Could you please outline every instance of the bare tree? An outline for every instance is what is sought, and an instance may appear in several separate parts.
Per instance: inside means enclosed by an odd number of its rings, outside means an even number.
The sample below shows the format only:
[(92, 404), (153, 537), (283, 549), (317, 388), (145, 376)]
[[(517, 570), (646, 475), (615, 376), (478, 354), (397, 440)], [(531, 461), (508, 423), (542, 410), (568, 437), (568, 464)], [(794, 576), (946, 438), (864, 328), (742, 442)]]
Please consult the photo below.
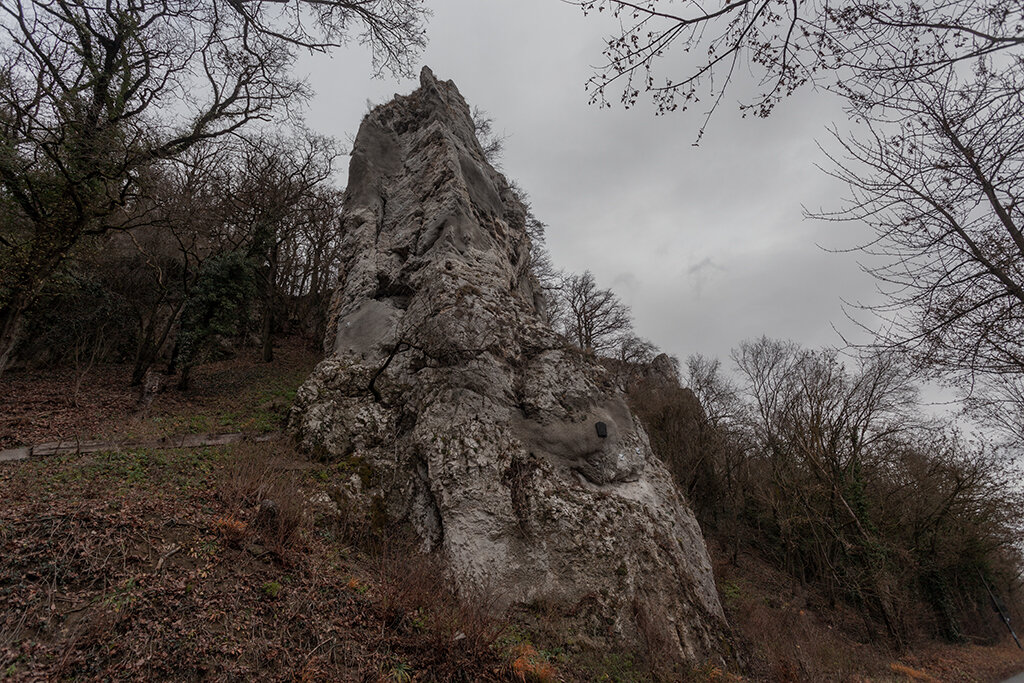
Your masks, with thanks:
[(324, 338), (327, 310), (341, 266), (341, 247), (340, 214), (342, 203), (342, 192), (329, 185), (315, 189), (303, 198), (298, 209), (297, 229), (287, 234), (280, 247), (277, 287), (279, 294), (285, 302), (282, 311), (283, 322), (306, 338), (321, 343)]
[(474, 126), (474, 131), (487, 162), (497, 169), (501, 168), (501, 159), (503, 155), (505, 143), (508, 137), (506, 133), (499, 134), (494, 131), (494, 121), (488, 112), (475, 106), (472, 110), (472, 119)]
[[(791, 562), (798, 564), (800, 571), (826, 576), (832, 591), (851, 591), (883, 620), (891, 636), (899, 642), (905, 637), (905, 625), (882, 568), (858, 556), (874, 548), (881, 549), (880, 540), (871, 525), (863, 496), (865, 469), (881, 451), (876, 447), (894, 435), (910, 428), (910, 417), (906, 408), (913, 396), (905, 367), (891, 357), (869, 358), (857, 372), (848, 372), (833, 351), (810, 352), (791, 343), (764, 339), (741, 344), (733, 357), (747, 384), (752, 403), (749, 427), (771, 485), (762, 490)], [(797, 535), (814, 540), (803, 545), (794, 542)]]
[(913, 82), (861, 115), (865, 129), (854, 139), (840, 140), (841, 153), (829, 154), (835, 165), (834, 175), (849, 184), (853, 195), (844, 210), (816, 217), (866, 223), (874, 229), (874, 239), (860, 248), (872, 257), (865, 269), (879, 281), (886, 302), (872, 309), (887, 322), (877, 344), (909, 353), (917, 363), (946, 377), (955, 377), (968, 389), (982, 378), (1000, 375), (1024, 377), (1024, 227), (1021, 201), (1024, 183), (1024, 129), (1017, 118), (1024, 107), (1024, 96), (1018, 86), (1024, 76), (1024, 65), (1018, 64), (997, 74), (981, 62), (972, 74), (947, 73)]
[[(876, 81), (905, 82), (915, 77), (953, 68), (959, 63), (983, 55), (1018, 51), (1024, 42), (1017, 4), (1011, 0), (958, 0), (922, 3), (911, 0), (877, 3), (860, 0), (793, 2), (789, 0), (739, 0), (708, 6), (704, 3), (679, 4), (666, 0), (581, 0), (576, 2), (586, 14), (607, 12), (618, 18), (622, 31), (607, 38), (604, 52), (605, 62), (587, 83), (593, 102), (607, 106), (609, 89), (620, 89), (620, 100), (627, 108), (635, 104), (642, 91), (651, 95), (660, 113), (694, 105), (704, 98), (710, 118), (739, 66), (750, 70), (761, 86), (757, 97), (742, 107), (765, 117), (780, 99), (807, 83), (833, 88), (855, 97), (871, 91)], [(677, 61), (666, 57), (673, 52), (701, 55), (693, 67), (675, 73)]]
[(687, 357), (686, 387), (693, 393), (702, 410), (694, 432), (698, 442), (702, 467), (689, 467), (690, 472), (711, 471), (702, 486), (708, 491), (708, 495), (696, 491), (692, 494), (695, 499), (703, 498), (705, 518), (724, 536), (726, 546), (731, 548), (731, 562), (737, 564), (741, 544), (746, 534), (741, 519), (741, 512), (746, 500), (752, 495), (750, 467), (752, 446), (744, 428), (748, 415), (739, 387), (725, 374), (719, 360), (696, 354)]
[(134, 220), (144, 220), (144, 212), (134, 210), (141, 200), (138, 179), (145, 168), (180, 155), (195, 144), (237, 132), (254, 121), (268, 119), (278, 107), (306, 94), (305, 86), (289, 74), (295, 46), (324, 50), (355, 32), (372, 48), (377, 67), (404, 72), (423, 41), (422, 21), (425, 11), (420, 0), (249, 2), (245, 0), (115, 0), (99, 4), (83, 0), (20, 0), (0, 5), (0, 197), (4, 217), (0, 237), (0, 374), (9, 360), (23, 316), (42, 286), (84, 236), (132, 227)]
[(716, 429), (722, 429), (736, 425), (741, 413), (739, 388), (722, 372), (721, 362), (716, 358), (710, 358), (697, 353), (687, 358), (687, 371), (686, 386), (692, 391), (702, 407), (709, 425)]
[(604, 354), (613, 350), (623, 334), (631, 332), (632, 326), (629, 308), (623, 304), (611, 290), (598, 288), (593, 275), (589, 270), (580, 275), (571, 274), (564, 277), (561, 284), (560, 293), (565, 308), (563, 326), (566, 334), (579, 348), (599, 354)]
[(225, 225), (226, 205), (217, 190), (223, 176), (231, 170), (232, 156), (219, 141), (208, 141), (193, 146), (173, 162), (163, 163), (150, 170), (140, 201), (134, 208), (145, 216), (145, 221), (132, 221), (132, 228), (100, 237), (104, 246), (96, 261), (108, 287), (128, 300), (135, 312), (138, 334), (131, 385), (139, 385), (153, 365), (161, 358), (177, 327), (181, 313), (205, 260), (233, 246)]
[[(633, 106), (643, 90), (651, 94), (661, 114), (702, 100), (710, 118), (738, 66), (752, 67), (761, 84), (756, 97), (742, 107), (766, 117), (780, 99), (805, 84), (819, 85), (842, 94), (851, 117), (867, 129), (840, 143), (832, 173), (851, 185), (853, 200), (840, 212), (815, 214), (819, 219), (865, 221), (875, 229), (876, 238), (862, 247), (870, 255), (867, 270), (877, 278), (887, 302), (875, 309), (885, 321), (879, 344), (909, 352), (917, 363), (964, 386), (973, 408), (1005, 409), (997, 423), (1015, 422), (1022, 408), (1014, 399), (1024, 368), (1024, 245), (1021, 221), (1020, 187), (1024, 178), (1024, 101), (1024, 34), (1019, 5), (1008, 0), (921, 2), (905, 0), (883, 3), (842, 0), (838, 3), (741, 0), (710, 7), (655, 0), (585, 0), (579, 3), (585, 12), (606, 11), (619, 17), (623, 31), (607, 40), (605, 63), (588, 83), (594, 101), (606, 105), (609, 88), (620, 87), (623, 105)], [(665, 55), (674, 49), (703, 55), (691, 70), (673, 73)]]
[[(732, 354), (742, 381), (738, 387), (723, 376), (719, 362), (698, 356), (688, 359), (690, 392), (672, 392), (662, 385), (630, 387), (630, 400), (648, 432), (652, 446), (687, 493), (705, 533), (731, 546), (734, 558), (747, 549), (834, 601), (846, 601), (864, 614), (870, 633), (876, 619), (896, 644), (921, 627), (955, 639), (990, 628), (978, 617), (989, 611), (988, 581), (1010, 594), (1018, 592), (1022, 574), (1019, 468), (981, 441), (971, 441), (919, 413), (912, 382), (917, 372), (898, 354), (870, 354), (849, 360), (828, 349), (815, 351), (787, 342), (763, 338), (741, 344)], [(695, 394), (701, 408), (689, 407)], [(925, 604), (933, 614), (921, 614)]]
[(310, 200), (316, 192), (328, 186), (338, 152), (333, 140), (300, 128), (289, 135), (264, 133), (246, 138), (240, 150), (236, 165), (224, 179), (218, 189), (229, 212), (225, 218), (255, 263), (263, 311), (261, 338), (264, 361), (273, 360), (272, 335), (284, 305), (281, 268), (282, 252), (295, 243), (308, 223), (319, 216)]
[(650, 364), (658, 353), (658, 347), (648, 340), (629, 332), (620, 336), (617, 341), (615, 355), (616, 359), (625, 364), (638, 365)]
[(981, 378), (972, 386), (964, 401), (966, 414), (993, 432), (1003, 441), (1002, 445), (1015, 449), (1019, 452), (1024, 440), (1024, 376), (1018, 375), (1001, 374)]

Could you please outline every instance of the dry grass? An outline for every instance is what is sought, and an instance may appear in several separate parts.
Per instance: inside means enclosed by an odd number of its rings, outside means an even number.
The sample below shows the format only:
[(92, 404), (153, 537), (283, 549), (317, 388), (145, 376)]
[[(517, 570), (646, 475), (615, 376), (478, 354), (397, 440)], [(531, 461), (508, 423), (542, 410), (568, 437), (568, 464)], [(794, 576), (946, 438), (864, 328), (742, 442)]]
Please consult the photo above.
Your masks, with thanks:
[(555, 683), (558, 679), (557, 672), (553, 666), (537, 652), (536, 648), (529, 644), (522, 644), (513, 648), (512, 654), (514, 658), (510, 665), (512, 672), (516, 679), (522, 683)]
[(407, 672), (413, 681), (508, 680), (500, 653), (485, 646), (501, 622), (480, 616), (479, 607), (462, 603), (430, 581), (435, 568), (410, 554), (391, 554), (388, 573), (381, 573), (382, 561), (337, 542), (330, 523), (301, 504), (280, 503), (276, 524), (260, 518), (260, 502), (269, 499), (304, 501), (329, 485), (305, 461), (289, 461), (286, 446), (241, 445), (229, 450), (134, 452), (48, 459), (0, 466), (0, 673), (10, 680), (299, 680), (378, 681), (382, 674)]
[(285, 562), (290, 562), (304, 551), (304, 540), (312, 519), (309, 486), (303, 487), (299, 474), (288, 464), (297, 462), (299, 457), (289, 443), (278, 440), (267, 442), (251, 442), (241, 444), (223, 469), (219, 484), (219, 494), (235, 525), (230, 530), (237, 543), (251, 530), (269, 549)]
[(0, 449), (58, 440), (93, 439), (144, 438), (185, 433), (214, 432), (263, 432), (276, 430), (296, 389), (321, 356), (300, 339), (283, 338), (275, 352), (275, 362), (270, 364), (261, 361), (258, 349), (241, 349), (237, 357), (194, 368), (190, 390), (183, 392), (171, 388), (159, 393), (145, 416), (132, 415), (139, 395), (137, 388), (128, 387), (132, 367), (124, 365), (108, 365), (95, 368), (84, 379), (77, 400), (69, 389), (76, 382), (73, 369), (61, 368), (7, 371), (0, 380)]
[(782, 572), (752, 554), (740, 553), (738, 566), (731, 565), (722, 549), (711, 542), (710, 548), (715, 564), (716, 577), (726, 615), (743, 649), (749, 667), (741, 673), (750, 680), (772, 682), (837, 681), (956, 681), (984, 683), (1000, 681), (1024, 669), (1024, 652), (1017, 651), (1010, 641), (991, 647), (947, 644), (920, 638), (911, 643), (909, 650), (901, 652), (889, 648), (876, 636), (882, 629), (848, 606), (830, 605), (825, 598), (807, 587), (802, 587)]
[[(501, 658), (495, 644), (508, 626), (492, 595), (480, 594), (459, 597), (454, 593), (444, 565), (437, 556), (421, 554), (410, 538), (398, 532), (375, 543), (364, 563), (367, 572), (365, 585), (374, 599), (376, 610), (383, 626), (382, 639), (387, 643), (390, 635), (399, 638), (415, 638), (429, 655), (430, 671), (440, 680), (456, 679), (460, 672), (476, 668), (480, 663), (491, 662), (494, 666), (491, 673), (499, 675)], [(356, 582), (356, 590), (360, 590), (360, 582)]]

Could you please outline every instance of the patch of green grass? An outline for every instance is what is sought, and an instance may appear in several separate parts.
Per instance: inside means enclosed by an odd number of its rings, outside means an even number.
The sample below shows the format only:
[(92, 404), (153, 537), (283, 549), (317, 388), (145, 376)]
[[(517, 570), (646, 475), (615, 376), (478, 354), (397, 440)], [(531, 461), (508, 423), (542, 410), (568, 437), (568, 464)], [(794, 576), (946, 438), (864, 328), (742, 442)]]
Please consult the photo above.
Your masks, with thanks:
[(358, 476), (363, 486), (372, 487), (376, 482), (377, 474), (371, 464), (363, 458), (357, 455), (353, 455), (331, 464), (330, 470), (346, 480), (354, 474)]
[(135, 449), (123, 451), (101, 452), (85, 456), (74, 456), (69, 459), (48, 459), (39, 463), (35, 475), (42, 478), (46, 491), (57, 492), (67, 488), (76, 488), (95, 482), (116, 487), (135, 489), (149, 487), (164, 489), (171, 486), (184, 490), (200, 485), (212, 471), (215, 463), (220, 456), (220, 449), (199, 448), (195, 449)]
[(235, 411), (228, 411), (218, 416), (219, 426), (232, 429), (237, 429), (241, 428), (242, 421), (240, 419), (239, 413)]
[(506, 653), (516, 646), (523, 644), (531, 644), (530, 634), (518, 624), (514, 623), (510, 623), (503, 631), (501, 635), (494, 643), (494, 647), (501, 651)]
[(178, 415), (171, 418), (170, 428), (173, 433), (191, 433), (195, 434), (204, 433), (212, 431), (214, 422), (212, 417), (207, 414), (194, 414)]
[(129, 578), (116, 588), (107, 596), (103, 599), (102, 604), (112, 609), (116, 612), (120, 612), (131, 606), (138, 599), (134, 592), (137, 585), (135, 578)]
[(395, 661), (391, 666), (388, 672), (388, 679), (396, 683), (409, 683), (412, 679), (413, 670), (411, 666), (401, 661)]
[(268, 597), (272, 599), (276, 599), (282, 591), (282, 584), (275, 581), (270, 581), (264, 583), (261, 587), (261, 592)]
[(259, 409), (254, 415), (245, 422), (244, 427), (247, 430), (254, 431), (260, 433), (266, 433), (274, 431), (280, 428), (284, 419), (281, 414), (271, 410)]

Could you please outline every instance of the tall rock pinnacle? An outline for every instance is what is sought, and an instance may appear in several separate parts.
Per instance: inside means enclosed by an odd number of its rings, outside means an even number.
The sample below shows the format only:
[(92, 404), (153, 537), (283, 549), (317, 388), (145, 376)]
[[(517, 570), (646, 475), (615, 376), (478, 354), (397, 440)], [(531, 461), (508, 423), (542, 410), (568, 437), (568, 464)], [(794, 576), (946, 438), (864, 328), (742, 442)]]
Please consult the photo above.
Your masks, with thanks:
[(453, 83), (440, 81), (425, 67), (418, 90), (374, 109), (364, 119), (354, 144), (342, 223), (344, 264), (332, 306), (325, 358), (299, 391), (290, 423), (306, 448), (337, 459), (356, 460), (374, 475), (362, 482), (360, 495), (378, 499), (392, 519), (409, 522), (428, 551), (441, 553), (460, 589), (491, 589), (508, 604), (541, 600), (560, 609), (582, 633), (628, 643), (655, 636), (692, 661), (713, 656), (725, 625), (703, 539), (695, 519), (650, 448), (646, 434), (600, 365), (556, 335), (546, 321), (540, 289), (531, 271), (524, 208), (503, 176), (489, 165), (476, 138), (470, 110)]

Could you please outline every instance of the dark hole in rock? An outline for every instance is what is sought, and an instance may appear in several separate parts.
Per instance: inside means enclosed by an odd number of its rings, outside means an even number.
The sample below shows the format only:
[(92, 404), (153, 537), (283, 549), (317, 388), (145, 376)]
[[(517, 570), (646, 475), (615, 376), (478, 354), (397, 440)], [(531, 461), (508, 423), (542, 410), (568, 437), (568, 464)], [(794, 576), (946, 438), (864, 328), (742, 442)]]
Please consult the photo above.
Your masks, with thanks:
[(399, 435), (403, 435), (413, 431), (417, 423), (418, 417), (415, 412), (406, 410), (402, 412), (397, 421), (396, 425), (396, 429)]
[[(377, 278), (377, 288), (373, 298), (377, 300), (390, 299), (396, 302), (398, 308), (403, 308), (408, 306), (408, 298), (415, 294), (415, 290), (409, 285), (404, 283), (392, 281), (386, 273), (378, 273)], [(401, 306), (404, 302), (405, 306)]]
[(607, 424), (603, 422), (597, 422), (595, 425), (597, 436), (601, 438), (607, 438), (608, 434)]

